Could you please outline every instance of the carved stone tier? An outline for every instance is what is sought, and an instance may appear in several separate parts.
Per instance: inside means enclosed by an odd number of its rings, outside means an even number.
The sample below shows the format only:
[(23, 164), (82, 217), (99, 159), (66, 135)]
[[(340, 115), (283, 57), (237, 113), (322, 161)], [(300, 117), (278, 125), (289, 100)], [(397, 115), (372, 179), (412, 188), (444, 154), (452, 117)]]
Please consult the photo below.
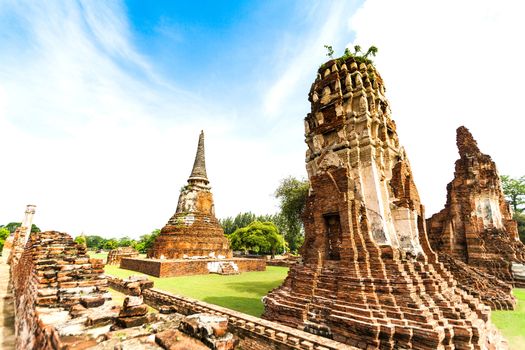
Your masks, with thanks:
[[(525, 287), (525, 279), (520, 278), (516, 268), (525, 264), (525, 246), (519, 239), (516, 222), (512, 219), (512, 215), (508, 204), (505, 200), (496, 166), (491, 157), (480, 152), (476, 142), (466, 127), (459, 127), (457, 131), (457, 142), (460, 158), (456, 161), (454, 179), (447, 185), (447, 201), (444, 209), (427, 220), (430, 242), (433, 248), (440, 256), (446, 254), (471, 266), (516, 286)], [(502, 291), (502, 299), (508, 296)]]
[(148, 257), (154, 258), (179, 259), (198, 256), (217, 257), (232, 257), (232, 252), (229, 243), (219, 222), (215, 216), (213, 199), (206, 173), (204, 147), (204, 135), (201, 131), (194, 164), (188, 183), (181, 191), (176, 212), (162, 229), (154, 244), (153, 248), (148, 252)]
[(328, 337), (364, 349), (480, 349), (492, 346), (505, 348), (505, 343), (489, 320), (490, 309), (473, 296), (458, 288), (452, 276), (437, 259), (428, 242), (425, 230), (424, 213), (404, 149), (400, 146), (381, 77), (371, 65), (359, 64), (350, 58), (343, 62), (332, 59), (321, 67), (309, 95), (312, 108), (305, 120), (307, 150), (306, 165), (311, 186), (303, 215), (305, 242), (301, 250), (303, 261), (291, 267), (289, 274), (282, 286), (269, 293), (265, 300), (264, 318)]

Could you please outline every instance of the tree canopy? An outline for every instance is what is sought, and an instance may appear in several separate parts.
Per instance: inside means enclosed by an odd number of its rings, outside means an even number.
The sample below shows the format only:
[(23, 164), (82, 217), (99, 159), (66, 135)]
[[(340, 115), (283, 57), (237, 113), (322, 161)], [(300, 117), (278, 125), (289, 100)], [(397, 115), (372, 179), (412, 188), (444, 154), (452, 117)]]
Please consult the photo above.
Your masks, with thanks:
[(251, 223), (256, 221), (265, 222), (271, 222), (275, 224), (279, 230), (279, 232), (283, 232), (285, 228), (283, 219), (280, 214), (273, 214), (257, 215), (251, 212), (244, 212), (236, 215), (235, 218), (228, 217), (218, 220), (223, 228), (226, 235), (230, 235), (231, 234), (238, 229), (248, 226)]
[(141, 253), (146, 253), (148, 249), (152, 248), (153, 245), (155, 240), (160, 233), (160, 229), (154, 229), (150, 234), (142, 235), (137, 243), (135, 244), (134, 248)]
[(0, 252), (1, 250), (2, 252), (5, 241), (10, 234), (10, 232), (7, 228), (3, 227), (0, 227)]
[(502, 175), (501, 179), (503, 191), (506, 198), (513, 210), (513, 219), (517, 221), (518, 227), (518, 231), (521, 241), (525, 243), (525, 215), (524, 211), (525, 197), (525, 176), (518, 178), (513, 178), (506, 175)]
[(306, 179), (299, 180), (291, 176), (282, 180), (275, 192), (275, 197), (279, 200), (280, 212), (286, 228), (284, 235), (291, 251), (297, 251), (304, 239), (303, 228), (301, 216), (304, 209), (309, 188), (309, 183)]
[(146, 253), (147, 250), (152, 247), (154, 241), (160, 232), (160, 229), (156, 229), (149, 234), (142, 235), (138, 240), (133, 239), (127, 236), (119, 238), (111, 238), (107, 239), (97, 235), (91, 235), (85, 236), (86, 242), (86, 246), (90, 249), (98, 250), (101, 249), (109, 250), (118, 248), (119, 247), (131, 247), (137, 250), (141, 253)]
[(73, 240), (77, 243), (82, 245), (86, 245), (86, 236), (85, 238), (82, 234), (81, 236), (78, 236)]
[[(6, 228), (10, 233), (14, 233), (17, 228), (21, 226), (21, 222), (11, 222), (4, 226), (0, 226)], [(41, 230), (34, 224), (32, 224), (31, 232), (33, 233), (36, 232), (40, 232)]]
[(525, 208), (523, 206), (525, 203), (525, 176), (521, 176), (520, 178), (513, 178), (507, 175), (501, 175), (502, 188), (506, 198), (509, 202), (515, 213), (521, 213)]
[(277, 228), (273, 222), (264, 222), (254, 221), (247, 226), (236, 230), (229, 237), (231, 244), (233, 250), (242, 250), (246, 252), (251, 252), (259, 254), (271, 254), (272, 258), (276, 253), (283, 252), (285, 248), (285, 241), (282, 235), (280, 235)]

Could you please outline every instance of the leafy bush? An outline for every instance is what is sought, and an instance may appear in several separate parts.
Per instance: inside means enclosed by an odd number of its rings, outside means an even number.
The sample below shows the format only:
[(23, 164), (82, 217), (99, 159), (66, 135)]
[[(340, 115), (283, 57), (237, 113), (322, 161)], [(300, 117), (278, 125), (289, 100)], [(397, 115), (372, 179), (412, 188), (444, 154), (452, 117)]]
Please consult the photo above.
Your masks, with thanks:
[(238, 229), (233, 233), (229, 237), (232, 247), (231, 249), (247, 251), (258, 254), (270, 254), (273, 256), (278, 252), (282, 252), (285, 248), (286, 245), (283, 236), (279, 234), (277, 227), (271, 222), (262, 222), (256, 221), (249, 224), (248, 226)]
[(10, 232), (7, 228), (1, 227), (0, 228), (0, 252), (1, 250), (2, 252), (5, 241), (10, 234)]

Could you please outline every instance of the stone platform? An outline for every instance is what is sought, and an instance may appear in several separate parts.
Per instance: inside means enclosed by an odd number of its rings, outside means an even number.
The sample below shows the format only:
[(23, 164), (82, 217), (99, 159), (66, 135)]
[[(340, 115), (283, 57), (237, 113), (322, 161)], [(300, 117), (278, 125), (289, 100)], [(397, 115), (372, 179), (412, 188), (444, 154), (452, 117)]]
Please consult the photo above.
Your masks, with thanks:
[(188, 275), (210, 274), (209, 264), (227, 263), (232, 262), (236, 264), (238, 268), (238, 272), (261, 271), (266, 271), (266, 262), (262, 259), (234, 258), (222, 259), (176, 259), (172, 260), (166, 259), (150, 259), (128, 258), (123, 258), (120, 264), (120, 268), (126, 269), (147, 274), (156, 277), (170, 277)]

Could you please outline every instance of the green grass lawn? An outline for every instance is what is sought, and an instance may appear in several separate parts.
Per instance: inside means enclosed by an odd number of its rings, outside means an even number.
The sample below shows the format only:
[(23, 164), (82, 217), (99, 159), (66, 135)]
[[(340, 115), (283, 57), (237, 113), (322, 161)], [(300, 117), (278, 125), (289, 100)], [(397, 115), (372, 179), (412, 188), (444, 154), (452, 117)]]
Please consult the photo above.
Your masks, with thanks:
[(508, 341), (511, 350), (520, 350), (525, 349), (525, 289), (514, 288), (513, 292), (518, 301), (516, 310), (512, 311), (492, 311), (492, 320)]
[[(242, 312), (259, 317), (263, 311), (263, 305), (260, 299), (274, 288), (281, 285), (288, 272), (288, 268), (268, 266), (266, 272), (245, 272), (238, 275), (219, 275), (215, 274), (188, 276), (159, 278), (148, 276), (148, 278), (154, 281), (155, 287), (172, 293), (193, 298)], [(106, 265), (105, 272), (109, 275), (122, 278), (126, 278), (131, 275), (141, 275), (140, 273), (133, 271), (122, 269), (116, 266)]]

